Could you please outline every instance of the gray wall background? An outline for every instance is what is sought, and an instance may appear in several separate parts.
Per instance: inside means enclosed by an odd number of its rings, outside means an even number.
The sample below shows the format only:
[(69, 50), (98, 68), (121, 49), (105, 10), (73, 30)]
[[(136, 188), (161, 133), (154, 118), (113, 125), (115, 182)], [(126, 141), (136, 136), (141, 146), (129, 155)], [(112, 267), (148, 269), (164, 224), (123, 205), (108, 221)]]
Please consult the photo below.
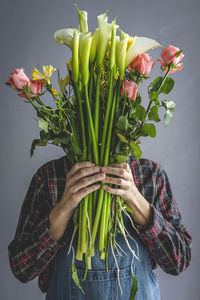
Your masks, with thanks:
[[(161, 164), (168, 174), (175, 198), (182, 212), (184, 222), (189, 229), (193, 237), (192, 262), (188, 269), (178, 276), (169, 275), (158, 269), (162, 300), (175, 299), (200, 299), (199, 270), (200, 257), (199, 228), (199, 149), (199, 112), (200, 77), (199, 52), (200, 5), (197, 0), (168, 0), (112, 1), (105, 0), (97, 1), (88, 0), (84, 1), (77, 1), (80, 9), (89, 11), (89, 29), (93, 32), (97, 25), (96, 16), (109, 8), (114, 8), (109, 15), (109, 22), (117, 15), (117, 22), (125, 32), (133, 35), (149, 37), (155, 39), (165, 47), (169, 44), (182, 48), (185, 55), (183, 60), (184, 66), (183, 70), (171, 76), (175, 79), (175, 86), (172, 92), (166, 99), (176, 101), (176, 108), (173, 121), (167, 129), (163, 121), (157, 125), (157, 138), (147, 138), (142, 141), (143, 157), (154, 160)], [(19, 283), (12, 274), (9, 266), (7, 248), (14, 235), (19, 215), (21, 205), (33, 174), (41, 165), (50, 160), (61, 157), (65, 153), (55, 146), (37, 148), (34, 156), (30, 159), (29, 153), (32, 140), (39, 136), (35, 112), (30, 105), (25, 103), (9, 88), (4, 83), (12, 70), (18, 67), (24, 67), (27, 73), (30, 74), (34, 66), (47, 65), (51, 64), (60, 69), (62, 76), (66, 75), (64, 63), (69, 59), (70, 52), (64, 47), (58, 46), (54, 40), (53, 35), (56, 30), (61, 28), (78, 25), (78, 18), (72, 0), (42, 1), (36, 0), (2, 1), (0, 14), (1, 64), (1, 107), (0, 111), (1, 145), (0, 149), (1, 153), (1, 189), (0, 232), (1, 240), (0, 263), (1, 300), (44, 299), (44, 295), (40, 291), (37, 285), (37, 279), (25, 284)], [(161, 54), (161, 49), (148, 51), (154, 59)], [(151, 76), (160, 71), (158, 62)], [(144, 90), (143, 102), (147, 95)]]

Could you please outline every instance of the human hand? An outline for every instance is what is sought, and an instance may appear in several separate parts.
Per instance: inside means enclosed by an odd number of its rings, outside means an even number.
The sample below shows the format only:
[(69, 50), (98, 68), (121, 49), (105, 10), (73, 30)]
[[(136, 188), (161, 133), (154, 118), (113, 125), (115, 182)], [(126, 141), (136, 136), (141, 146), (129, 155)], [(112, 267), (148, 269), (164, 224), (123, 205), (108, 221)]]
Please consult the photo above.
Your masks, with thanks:
[[(101, 171), (105, 173), (106, 175), (106, 178), (101, 181), (107, 183), (115, 184), (120, 186), (116, 188), (112, 188), (105, 184), (104, 183), (103, 189), (108, 192), (112, 194), (117, 195), (124, 199), (126, 203), (133, 212), (132, 217), (136, 223), (142, 226), (147, 226), (152, 223), (153, 217), (152, 211), (149, 203), (143, 196), (139, 191), (135, 185), (131, 169), (127, 163), (114, 163), (102, 168), (101, 167)], [(107, 176), (107, 174), (117, 175), (118, 178), (114, 177)]]
[[(67, 173), (66, 178), (66, 183), (65, 188), (62, 199), (60, 201), (62, 205), (69, 207), (69, 204), (72, 209), (76, 208), (81, 200), (87, 195), (91, 193), (100, 188), (100, 184), (93, 184), (102, 181), (105, 177), (105, 173), (101, 172), (101, 168), (100, 166), (96, 166), (90, 162), (89, 161), (85, 161), (83, 162), (79, 162), (74, 164), (70, 171)], [(91, 175), (93, 176), (88, 176)]]
[[(123, 198), (127, 203), (127, 204), (133, 201), (133, 199), (136, 193), (137, 188), (135, 185), (130, 167), (129, 167), (128, 163), (114, 163), (102, 168), (101, 167), (101, 171), (105, 173), (106, 177), (101, 182), (114, 184), (120, 186), (117, 188), (112, 188), (105, 184), (103, 187), (105, 191), (106, 191), (119, 196)], [(107, 174), (110, 174), (118, 176), (116, 177), (111, 177), (107, 176)]]

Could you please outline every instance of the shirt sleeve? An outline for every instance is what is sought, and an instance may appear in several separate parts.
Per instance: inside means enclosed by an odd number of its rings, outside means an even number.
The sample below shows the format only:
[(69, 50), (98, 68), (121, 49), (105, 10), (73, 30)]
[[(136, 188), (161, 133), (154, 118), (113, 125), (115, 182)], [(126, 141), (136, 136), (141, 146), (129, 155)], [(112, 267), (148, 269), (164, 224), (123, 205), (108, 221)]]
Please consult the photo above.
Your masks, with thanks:
[(15, 277), (24, 283), (30, 281), (41, 273), (42, 273), (49, 263), (54, 257), (58, 249), (64, 245), (56, 241), (49, 230), (50, 222), (49, 224), (50, 200), (48, 190), (43, 180), (40, 168), (33, 176), (24, 200), (22, 204), (19, 218), (14, 238), (8, 246), (9, 261), (10, 263), (11, 269)]
[(160, 165), (156, 182), (157, 188), (153, 204), (150, 204), (153, 215), (153, 222), (146, 228), (137, 225), (138, 231), (139, 229), (141, 239), (150, 252), (154, 261), (167, 273), (177, 275), (187, 268), (191, 260), (191, 236), (185, 225), (183, 225), (181, 213), (173, 196), (169, 180), (165, 171)]

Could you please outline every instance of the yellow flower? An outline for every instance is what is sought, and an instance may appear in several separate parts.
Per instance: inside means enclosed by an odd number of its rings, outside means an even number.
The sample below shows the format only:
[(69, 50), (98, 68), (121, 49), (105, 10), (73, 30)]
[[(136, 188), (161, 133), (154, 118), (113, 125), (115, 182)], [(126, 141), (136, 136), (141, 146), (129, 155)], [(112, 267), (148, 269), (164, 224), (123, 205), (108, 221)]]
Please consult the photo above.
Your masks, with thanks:
[(58, 97), (59, 93), (56, 89), (52, 89), (51, 91), (54, 97)]
[(69, 84), (70, 80), (69, 75), (67, 75), (63, 80), (60, 76), (58, 79), (58, 83), (61, 91), (64, 91), (65, 87)]
[(35, 67), (32, 72), (32, 79), (35, 80), (45, 80), (47, 83), (48, 84), (52, 83), (50, 82), (50, 78), (52, 74), (56, 69), (55, 67), (54, 69), (54, 67), (50, 65), (51, 66), (42, 66), (43, 70), (43, 73), (42, 73)]

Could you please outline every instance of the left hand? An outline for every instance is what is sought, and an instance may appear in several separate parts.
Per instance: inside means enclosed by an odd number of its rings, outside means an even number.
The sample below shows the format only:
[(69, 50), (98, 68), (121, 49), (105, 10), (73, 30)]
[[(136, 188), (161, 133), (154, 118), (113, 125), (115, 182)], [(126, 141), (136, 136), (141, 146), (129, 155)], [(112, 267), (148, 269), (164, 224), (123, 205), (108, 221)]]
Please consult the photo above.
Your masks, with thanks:
[(106, 178), (102, 180), (102, 182), (107, 183), (114, 184), (119, 186), (119, 188), (112, 188), (105, 184), (103, 187), (105, 191), (109, 192), (113, 194), (118, 195), (126, 201), (127, 205), (133, 201), (133, 199), (138, 191), (136, 186), (134, 182), (132, 172), (128, 164), (129, 163), (114, 163), (102, 168), (101, 167), (101, 171), (107, 174), (110, 174), (118, 176), (118, 178), (106, 176)]
[(108, 192), (119, 196), (124, 199), (126, 203), (133, 212), (132, 217), (136, 223), (142, 226), (149, 226), (153, 221), (153, 216), (151, 208), (149, 203), (143, 196), (139, 191), (135, 185), (131, 169), (127, 163), (114, 163), (105, 167), (101, 167), (101, 172), (108, 174), (116, 175), (118, 177), (111, 177), (106, 175), (106, 178), (101, 180), (102, 182), (107, 183), (115, 184), (119, 186), (119, 188), (112, 188), (105, 184), (103, 187), (104, 190)]

